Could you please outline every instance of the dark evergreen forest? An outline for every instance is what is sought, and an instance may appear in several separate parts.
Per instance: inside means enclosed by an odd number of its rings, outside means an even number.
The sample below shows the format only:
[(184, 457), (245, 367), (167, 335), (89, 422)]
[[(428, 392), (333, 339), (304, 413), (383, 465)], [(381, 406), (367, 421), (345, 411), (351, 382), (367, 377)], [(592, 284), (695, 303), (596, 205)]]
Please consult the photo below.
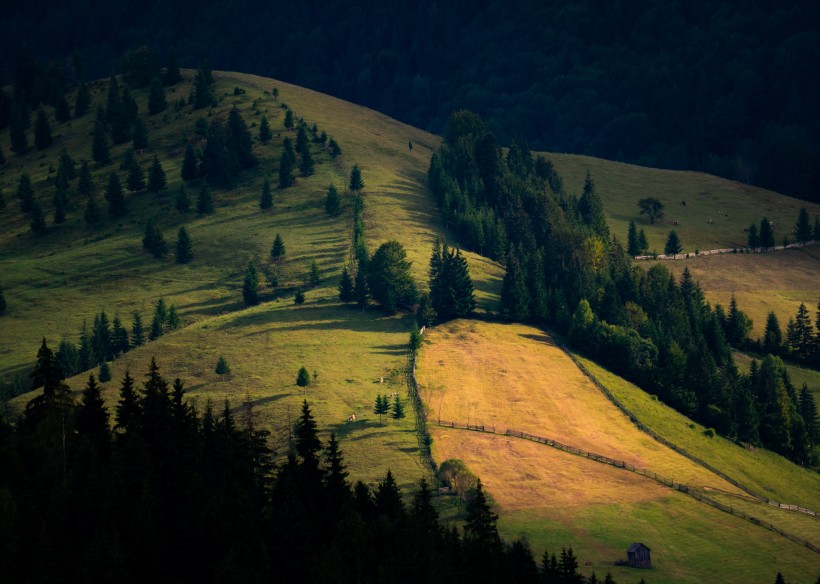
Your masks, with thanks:
[(523, 137), (532, 149), (573, 152), (661, 167), (698, 169), (816, 201), (820, 195), (820, 82), (815, 72), (820, 59), (820, 9), (812, 0), (679, 3), (673, 0), (596, 3), (590, 0), (568, 2), (523, 0), (488, 3), (421, 0), (415, 3), (342, 1), (273, 3), (251, 0), (229, 2), (175, 0), (171, 2), (83, 0), (66, 4), (35, 0), (6, 4), (0, 24), (0, 61), (6, 83), (32, 74), (31, 56), (37, 56), (43, 68), (54, 59), (73, 81), (81, 74), (87, 81), (119, 71), (122, 53), (148, 43), (163, 55), (172, 48), (181, 66), (194, 67), (207, 58), (215, 68), (256, 73), (303, 85), (377, 109), (416, 126), (440, 132), (451, 112), (465, 107), (481, 115), (502, 143)]

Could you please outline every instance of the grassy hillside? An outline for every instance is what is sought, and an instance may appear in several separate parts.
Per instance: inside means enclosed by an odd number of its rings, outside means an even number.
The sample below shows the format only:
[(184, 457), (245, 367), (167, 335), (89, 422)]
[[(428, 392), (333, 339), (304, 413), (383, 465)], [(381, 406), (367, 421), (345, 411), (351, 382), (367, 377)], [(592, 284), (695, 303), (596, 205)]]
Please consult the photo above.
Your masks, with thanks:
[[(815, 554), (763, 529), (716, 510), (643, 477), (544, 446), (501, 435), (491, 435), (431, 425), (435, 460), (461, 458), (485, 483), (501, 509), (501, 527), (507, 535), (526, 535), (537, 549), (571, 543), (599, 575), (624, 553), (631, 541), (644, 541), (659, 558), (652, 579), (665, 582), (700, 581), (719, 573), (722, 581), (751, 582), (772, 565), (790, 565), (790, 580), (812, 582), (820, 563)], [(566, 444), (637, 464), (671, 478), (703, 488), (707, 493), (740, 492), (712, 473), (663, 446), (635, 428), (541, 331), (528, 326), (456, 321), (430, 329), (418, 365), (418, 377), (430, 419), (484, 424), (502, 432), (509, 427), (558, 440)], [(755, 488), (817, 506), (818, 476), (767, 452), (750, 453), (719, 438), (708, 439), (681, 416), (664, 407), (670, 420), (643, 419), (644, 411), (636, 409), (639, 419), (663, 434), (672, 426), (668, 438), (700, 454), (711, 445), (710, 462), (738, 480), (746, 480), (748, 472), (756, 477)], [(807, 538), (817, 538), (816, 521), (767, 507), (764, 519)], [(650, 410), (663, 406), (633, 386), (630, 391)], [(707, 559), (694, 561), (693, 549), (703, 550)], [(674, 429), (690, 432), (694, 436), (687, 442)], [(734, 494), (728, 500), (746, 501)], [(606, 378), (608, 386), (619, 380)]]
[[(662, 170), (609, 161), (585, 156), (562, 154), (546, 154), (564, 180), (565, 188), (574, 193), (581, 193), (587, 170), (591, 173), (603, 202), (611, 232), (625, 243), (629, 220), (634, 219), (640, 228), (645, 229), (650, 249), (662, 253), (669, 230), (675, 229), (682, 240), (684, 253), (710, 249), (746, 247), (747, 235), (744, 231), (752, 222), (758, 225), (764, 216), (773, 222), (776, 242), (780, 245), (785, 234), (793, 241), (792, 231), (801, 207), (806, 207), (812, 219), (820, 213), (820, 205), (808, 203), (770, 191), (698, 172)], [(647, 217), (639, 215), (638, 200), (646, 197), (656, 197), (665, 205), (665, 216), (651, 225)]]
[[(44, 334), (54, 349), (62, 336), (76, 342), (82, 322), (102, 310), (119, 315), (128, 326), (135, 309), (149, 323), (153, 304), (161, 296), (179, 309), (184, 327), (112, 362), (113, 382), (105, 385), (109, 406), (114, 405), (118, 380), (126, 368), (139, 377), (155, 355), (165, 375), (185, 380), (190, 397), (202, 408), (206, 399), (229, 399), (235, 408), (250, 399), (257, 424), (270, 428), (279, 454), (286, 452), (288, 420), (294, 420), (304, 395), (294, 382), (300, 365), (319, 374), (306, 396), (314, 405), (324, 438), (331, 429), (340, 434), (352, 477), (374, 482), (390, 466), (405, 488), (422, 475), (411, 410), (404, 421), (379, 424), (371, 409), (377, 393), (404, 391), (400, 370), (407, 361), (404, 350), (411, 325), (409, 316), (387, 318), (375, 308), (363, 312), (341, 306), (336, 302), (338, 277), (349, 256), (350, 212), (331, 219), (322, 210), (327, 185), (344, 186), (349, 167), (360, 164), (365, 182), (365, 220), (370, 251), (389, 238), (403, 242), (418, 280), (426, 284), (427, 263), (433, 239), (442, 232), (437, 213), (425, 189), (423, 175), (438, 138), (362, 108), (287, 84), (242, 74), (215, 73), (219, 108), (191, 112), (188, 107), (149, 118), (149, 149), (138, 157), (145, 168), (156, 153), (168, 174), (169, 188), (158, 196), (142, 193), (129, 197), (129, 216), (114, 224), (105, 214), (101, 226), (89, 229), (82, 220), (82, 206), (78, 200), (64, 225), (51, 226), (51, 182), (61, 146), (19, 157), (10, 156), (0, 178), (8, 204), (0, 216), (0, 261), (3, 287), (9, 305), (0, 334), (0, 377), (27, 373)], [(224, 114), (236, 104), (255, 137), (262, 114), (269, 118), (275, 136), (270, 145), (253, 144), (260, 166), (241, 175), (240, 184), (232, 191), (215, 190), (216, 214), (209, 216), (181, 215), (173, 209), (185, 139), (198, 142), (193, 129), (197, 118)], [(274, 188), (274, 209), (263, 213), (257, 205), (264, 176), (275, 185), (284, 127), (282, 103), (338, 141), (344, 154), (336, 160), (314, 145), (316, 174), (281, 192)], [(141, 249), (144, 220), (155, 216), (172, 249), (178, 227), (185, 224), (193, 241), (195, 262), (181, 267), (172, 257), (157, 261)], [(48, 216), (49, 230), (42, 238), (31, 234), (14, 195), (20, 171), (29, 172)], [(494, 305), (502, 270), (484, 259), (469, 255), (481, 307)], [(90, 158), (89, 137), (92, 115), (55, 128), (73, 159)], [(244, 310), (240, 291), (245, 267), (250, 259), (259, 266), (263, 304)], [(275, 270), (268, 253), (275, 234), (280, 232), (288, 249), (276, 291), (267, 286), (267, 277)], [(293, 305), (293, 290), (304, 284), (310, 262), (317, 260), (322, 278), (318, 288), (307, 290), (305, 305)], [(113, 164), (96, 170), (99, 203), (106, 213), (101, 184), (110, 171), (118, 172), (125, 145), (112, 148)], [(212, 371), (219, 355), (227, 357), (233, 374), (224, 382)], [(95, 103), (105, 101), (106, 82), (94, 84)], [(168, 98), (188, 95), (188, 82), (182, 82)], [(10, 411), (18, 413), (30, 395), (13, 400)], [(79, 391), (88, 374), (82, 374), (68, 383)], [(134, 93), (143, 112), (147, 95), (139, 91)], [(278, 101), (262, 91), (278, 87)], [(199, 186), (195, 185), (189, 191), (195, 203)], [(345, 422), (355, 412), (357, 423)], [(246, 92), (234, 96), (235, 86)], [(9, 143), (6, 131), (0, 141)]]

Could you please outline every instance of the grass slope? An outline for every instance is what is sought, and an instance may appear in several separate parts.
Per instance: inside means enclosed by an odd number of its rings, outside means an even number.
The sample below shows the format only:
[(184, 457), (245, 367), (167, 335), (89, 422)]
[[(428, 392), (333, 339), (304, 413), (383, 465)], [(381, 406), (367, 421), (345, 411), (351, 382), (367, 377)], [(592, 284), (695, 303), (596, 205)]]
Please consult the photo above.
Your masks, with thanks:
[[(280, 454), (287, 452), (287, 430), (305, 396), (295, 384), (296, 371), (303, 365), (320, 376), (307, 392), (324, 437), (333, 429), (340, 435), (352, 478), (374, 483), (390, 467), (405, 488), (425, 473), (419, 461), (412, 409), (405, 420), (379, 423), (371, 409), (377, 393), (404, 392), (400, 370), (406, 364), (405, 348), (411, 324), (410, 316), (385, 317), (376, 308), (363, 312), (336, 303), (338, 277), (349, 256), (350, 214), (330, 219), (322, 208), (327, 184), (345, 185), (348, 169), (358, 163), (364, 175), (365, 220), (371, 252), (386, 239), (397, 239), (405, 245), (417, 279), (424, 283), (432, 241), (443, 230), (423, 179), (432, 149), (440, 139), (363, 108), (281, 82), (241, 74), (216, 72), (215, 92), (221, 103), (213, 110), (169, 112), (150, 118), (150, 148), (139, 157), (145, 167), (158, 154), (169, 178), (169, 188), (158, 196), (145, 193), (129, 196), (129, 216), (115, 224), (105, 216), (101, 226), (89, 229), (83, 221), (79, 201), (63, 226), (51, 226), (44, 238), (32, 235), (13, 195), (20, 172), (30, 172), (51, 224), (49, 165), (55, 169), (60, 147), (10, 158), (0, 177), (9, 206), (0, 214), (0, 259), (2, 282), (9, 307), (0, 330), (0, 376), (24, 375), (33, 362), (41, 336), (46, 335), (54, 348), (62, 335), (76, 342), (82, 322), (101, 310), (120, 315), (128, 326), (136, 309), (149, 324), (153, 303), (161, 296), (179, 309), (184, 328), (123, 356), (111, 364), (114, 380), (105, 387), (109, 407), (116, 401), (117, 382), (127, 367), (139, 378), (154, 355), (167, 378), (181, 377), (199, 408), (210, 398), (219, 410), (227, 397), (239, 415), (246, 415), (240, 404), (247, 399), (253, 404), (254, 424), (272, 430), (272, 441)], [(253, 144), (260, 166), (241, 175), (239, 185), (231, 191), (215, 190), (216, 212), (213, 216), (181, 215), (174, 210), (172, 198), (179, 186), (180, 150), (186, 139), (193, 139), (196, 118), (226, 114), (234, 104), (239, 108), (254, 137), (262, 114), (269, 118), (275, 136), (270, 145)], [(282, 103), (338, 141), (344, 153), (336, 160), (313, 145), (316, 174), (283, 191), (275, 189), (281, 141), (284, 135)], [(185, 225), (193, 241), (195, 262), (180, 267), (170, 258), (154, 260), (140, 248), (144, 221), (154, 216), (172, 246), (178, 226)], [(469, 258), (481, 305), (486, 309), (496, 303), (502, 269), (472, 253)], [(90, 158), (89, 136), (92, 115), (56, 128), (74, 159)], [(263, 304), (250, 309), (243, 308), (240, 291), (244, 269), (250, 259), (260, 268)], [(281, 233), (287, 248), (276, 293), (265, 285), (275, 267), (268, 254), (276, 232)], [(303, 283), (314, 258), (323, 276), (318, 288), (308, 290), (306, 305), (294, 306), (292, 291)], [(100, 206), (106, 211), (100, 185), (109, 172), (118, 171), (118, 160), (128, 145), (112, 148), (113, 164), (96, 171)], [(274, 209), (265, 213), (258, 208), (259, 191), (266, 175), (274, 186)], [(233, 374), (224, 382), (212, 370), (219, 355), (227, 357)], [(105, 101), (106, 82), (95, 83), (95, 103)], [(31, 395), (24, 395), (10, 403), (12, 413), (19, 412)], [(187, 81), (175, 87), (174, 98), (189, 94)], [(79, 391), (88, 374), (82, 374), (68, 383)], [(146, 92), (136, 91), (137, 100), (144, 112)], [(279, 100), (262, 92), (277, 86)], [(241, 87), (246, 93), (234, 96), (234, 87)], [(198, 185), (189, 191), (195, 202)], [(357, 423), (345, 422), (355, 412)]]
[[(817, 555), (771, 532), (714, 509), (640, 476), (537, 444), (499, 435), (489, 435), (432, 425), (433, 453), (437, 461), (459, 457), (481, 478), (501, 509), (501, 529), (506, 536), (526, 535), (536, 550), (572, 544), (583, 563), (589, 560), (599, 576), (610, 568), (618, 581), (635, 577), (629, 570), (611, 567), (612, 561), (624, 557), (626, 547), (634, 541), (643, 541), (653, 549), (653, 580), (667, 582), (704, 581), (713, 577), (730, 582), (756, 581), (774, 566), (782, 566), (792, 581), (812, 582), (820, 565)], [(568, 444), (640, 465), (677, 480), (705, 487), (710, 495), (724, 490), (739, 493), (722, 479), (639, 432), (540, 330), (525, 326), (456, 321), (430, 329), (416, 371), (431, 420), (454, 420), (495, 426), (501, 432), (508, 427), (550, 437)], [(749, 453), (728, 443), (715, 451), (709, 461), (742, 481), (733, 464), (763, 477), (753, 486), (761, 488), (771, 479), (776, 493), (809, 503), (816, 502), (816, 476), (766, 452)], [(804, 537), (816, 537), (814, 524), (769, 507), (764, 519)], [(668, 410), (671, 422), (708, 441), (702, 433), (688, 428), (688, 420)], [(650, 408), (663, 406), (635, 387)], [(680, 444), (701, 453), (697, 440)], [(645, 420), (637, 409), (640, 420), (654, 428), (655, 419)], [(667, 437), (674, 442), (677, 436), (672, 432)], [(744, 501), (735, 495), (727, 499)]]
[[(747, 235), (743, 230), (753, 223), (758, 225), (765, 215), (773, 222), (776, 242), (781, 245), (784, 234), (793, 241), (792, 231), (801, 207), (806, 207), (812, 219), (820, 213), (820, 206), (763, 189), (698, 172), (661, 170), (578, 155), (547, 153), (548, 157), (564, 180), (564, 185), (570, 192), (581, 193), (587, 171), (591, 173), (603, 202), (611, 232), (625, 243), (629, 220), (634, 219), (640, 228), (645, 228), (650, 248), (662, 253), (668, 232), (674, 228), (681, 238), (684, 252), (723, 248), (746, 247)], [(637, 201), (646, 197), (656, 197), (665, 205), (665, 217), (651, 225), (646, 217), (639, 215)]]

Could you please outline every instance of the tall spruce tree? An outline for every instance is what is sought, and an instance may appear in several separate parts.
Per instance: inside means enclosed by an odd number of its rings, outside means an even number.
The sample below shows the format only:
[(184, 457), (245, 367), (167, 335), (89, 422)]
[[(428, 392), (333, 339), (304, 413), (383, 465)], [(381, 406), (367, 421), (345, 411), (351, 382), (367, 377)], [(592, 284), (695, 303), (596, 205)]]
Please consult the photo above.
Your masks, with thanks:
[(46, 232), (47, 226), (44, 211), (38, 199), (35, 197), (33, 200), (30, 213), (30, 227), (31, 231), (37, 234), (42, 234)]
[(192, 145), (189, 142), (186, 146), (181, 171), (181, 177), (183, 181), (187, 182), (195, 180), (198, 176), (197, 167), (197, 159), (195, 151)]
[(157, 156), (154, 156), (148, 175), (148, 182), (147, 187), (150, 192), (156, 194), (165, 189), (167, 185), (166, 174)]
[(341, 212), (341, 200), (338, 191), (335, 186), (331, 184), (328, 188), (325, 200), (325, 213), (331, 216), (339, 216)]
[(754, 250), (760, 247), (760, 239), (757, 228), (756, 224), (751, 224), (748, 229), (747, 247)]
[(609, 230), (604, 213), (603, 205), (599, 196), (596, 191), (594, 182), (588, 169), (586, 176), (583, 191), (578, 203), (578, 209), (582, 222), (591, 228), (593, 232), (600, 236), (605, 241), (609, 241)]
[(27, 173), (23, 173), (19, 179), (16, 195), (20, 202), (20, 208), (23, 213), (31, 213), (35, 199), (35, 194), (32, 182), (29, 175)]
[(286, 252), (286, 248), (282, 238), (280, 234), (276, 232), (275, 238), (272, 245), (270, 253), (271, 259), (276, 260), (281, 260), (285, 256)]
[(670, 230), (664, 249), (664, 254), (668, 256), (673, 256), (682, 253), (682, 245), (679, 236), (675, 230)]
[(777, 316), (774, 311), (770, 311), (767, 316), (764, 335), (762, 342), (762, 348), (765, 353), (776, 355), (780, 352), (783, 342), (782, 333)]
[(87, 114), (90, 108), (91, 104), (91, 96), (87, 85), (83, 82), (81, 82), (77, 90), (74, 107), (74, 118), (79, 119)]
[(53, 198), (54, 213), (53, 218), (55, 224), (62, 224), (66, 219), (67, 196), (66, 191), (58, 186), (55, 190)]
[(101, 213), (98, 205), (96, 201), (96, 197), (92, 194), (87, 196), (84, 212), (84, 221), (90, 226), (97, 224), (101, 219)]
[(393, 312), (400, 306), (413, 306), (418, 298), (417, 288), (410, 272), (410, 263), (406, 258), (406, 252), (401, 243), (395, 240), (391, 240), (381, 245), (367, 264), (367, 283), (372, 296), (387, 312)]
[(94, 194), (96, 190), (95, 182), (90, 170), (90, 167), (87, 160), (82, 159), (80, 170), (78, 175), (77, 192), (79, 195), (88, 196)]
[(760, 247), (767, 249), (771, 248), (775, 246), (775, 238), (771, 222), (765, 217), (761, 220), (760, 229)]
[(272, 137), (272, 132), (268, 121), (267, 116), (262, 116), (260, 123), (259, 130), (259, 135), (258, 137), (261, 144), (267, 145), (271, 141)]
[(627, 248), (629, 255), (633, 257), (640, 255), (642, 250), (641, 250), (637, 228), (634, 219), (631, 219), (628, 227)]
[(228, 124), (229, 141), (231, 149), (235, 155), (240, 167), (244, 169), (248, 169), (256, 166), (258, 162), (252, 151), (252, 140), (246, 124), (240, 113), (238, 108), (235, 106), (229, 111)]
[(127, 186), (130, 191), (135, 192), (139, 192), (146, 188), (145, 178), (144, 173), (139, 163), (136, 158), (132, 158), (128, 166)]
[(136, 347), (144, 345), (145, 340), (145, 332), (142, 321), (141, 315), (136, 310), (133, 314), (131, 336), (131, 344)]
[(370, 292), (365, 265), (360, 262), (359, 263), (354, 281), (354, 298), (358, 305), (364, 310), (369, 303), (371, 297)]
[(249, 261), (244, 277), (242, 290), (243, 298), (246, 306), (252, 306), (259, 303), (258, 290), (259, 279), (257, 270), (253, 262)]
[(167, 87), (175, 84), (182, 80), (182, 76), (176, 60), (174, 50), (170, 48), (167, 58), (163, 78), (163, 82)]
[(263, 182), (260, 195), (259, 206), (262, 209), (269, 209), (273, 207), (273, 199), (271, 187), (269, 180), (266, 177)]
[(137, 422), (141, 413), (140, 401), (140, 397), (135, 388), (135, 381), (127, 368), (119, 390), (119, 399), (116, 407), (115, 422), (115, 429), (123, 431), (128, 431), (133, 423)]
[(343, 269), (338, 288), (340, 301), (344, 303), (349, 303), (354, 301), (354, 284), (346, 265)]
[(361, 168), (355, 163), (350, 175), (349, 182), (349, 190), (353, 192), (358, 192), (364, 189), (365, 184), (362, 178)]
[(215, 212), (213, 197), (212, 193), (207, 183), (203, 183), (199, 191), (197, 201), (197, 213), (201, 215), (209, 215)]
[(143, 240), (142, 241), (143, 248), (150, 252), (155, 258), (159, 259), (165, 256), (168, 250), (167, 245), (160, 230), (153, 219), (149, 218), (146, 223)]
[(97, 164), (101, 166), (109, 164), (111, 162), (108, 141), (104, 125), (99, 120), (95, 122), (92, 144), (92, 158)]
[(127, 211), (126, 202), (118, 175), (111, 171), (105, 193), (105, 197), (108, 203), (108, 209), (109, 215), (113, 218), (118, 218), (124, 216)]
[(190, 237), (184, 226), (181, 226), (178, 232), (178, 236), (176, 244), (176, 262), (182, 264), (189, 263), (193, 258), (192, 245)]
[(284, 189), (292, 185), (294, 181), (293, 172), (296, 160), (295, 152), (290, 139), (286, 136), (283, 141), (283, 149), (279, 163), (279, 188)]
[(805, 207), (801, 207), (795, 227), (795, 237), (798, 243), (804, 243), (812, 239), (812, 227), (810, 222), (809, 215)]

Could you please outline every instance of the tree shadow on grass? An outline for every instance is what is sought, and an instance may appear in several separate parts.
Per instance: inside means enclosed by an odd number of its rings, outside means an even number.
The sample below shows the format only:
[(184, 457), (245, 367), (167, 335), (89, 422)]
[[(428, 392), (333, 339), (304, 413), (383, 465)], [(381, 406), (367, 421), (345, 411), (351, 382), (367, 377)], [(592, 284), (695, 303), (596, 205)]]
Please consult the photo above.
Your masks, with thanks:
[(548, 335), (544, 334), (519, 334), (520, 337), (539, 342), (547, 344), (549, 346), (557, 346), (553, 338)]
[(335, 433), (338, 440), (345, 439), (348, 441), (356, 441), (380, 434), (379, 432), (371, 431), (364, 434), (351, 437), (352, 433), (368, 430), (374, 430), (377, 428), (383, 428), (387, 424), (380, 424), (375, 420), (359, 420), (351, 422), (342, 422), (332, 427), (332, 429)]

